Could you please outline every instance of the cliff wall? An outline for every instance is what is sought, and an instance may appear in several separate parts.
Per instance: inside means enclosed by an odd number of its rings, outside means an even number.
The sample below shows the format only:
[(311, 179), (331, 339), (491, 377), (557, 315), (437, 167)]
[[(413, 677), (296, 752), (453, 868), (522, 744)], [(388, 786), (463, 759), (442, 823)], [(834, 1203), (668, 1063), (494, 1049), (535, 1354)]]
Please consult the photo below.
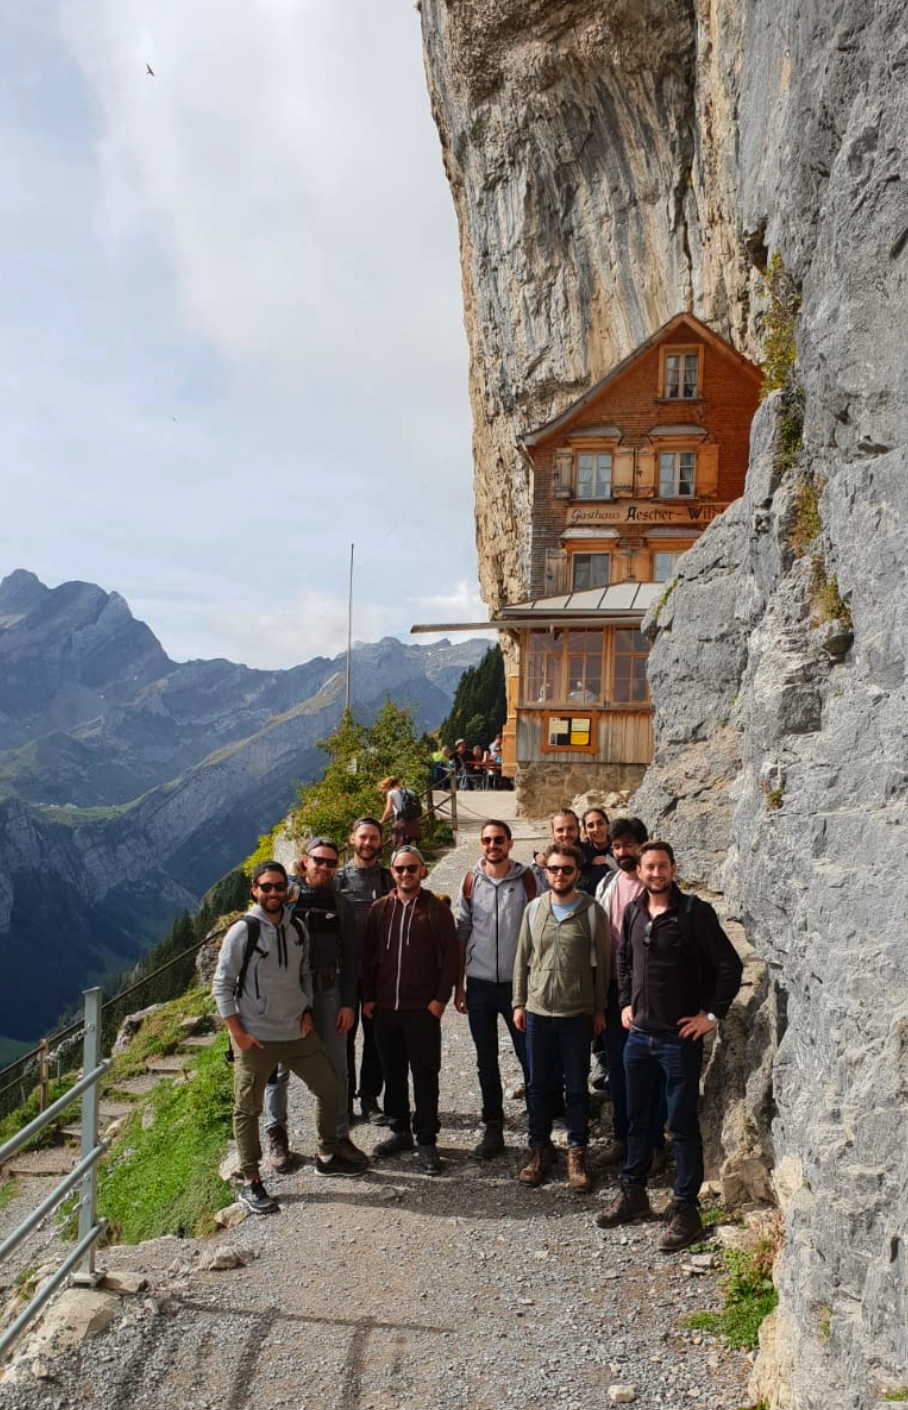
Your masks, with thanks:
[(908, 218), (906, 195), (908, 19), (892, 0), (659, 3), (551, 3), (421, 0), (428, 80), (460, 226), (475, 433), (477, 522), (484, 590), (491, 604), (521, 596), (527, 580), (518, 531), (529, 489), (513, 443), (520, 431), (558, 412), (656, 326), (686, 305), (752, 355), (760, 356), (761, 266), (777, 250), (802, 290), (797, 367), (804, 405), (803, 439), (794, 467), (782, 468), (777, 395), (757, 414), (746, 496), (702, 537), (651, 630), (657, 754), (637, 800), (638, 810), (679, 845), (686, 875), (723, 894), (769, 967), (775, 1113), (771, 1133), (786, 1240), (778, 1265), (781, 1301), (753, 1389), (773, 1406), (870, 1408), (908, 1381), (908, 1184), (905, 1177), (908, 1016), (905, 837), (908, 512), (905, 391)]

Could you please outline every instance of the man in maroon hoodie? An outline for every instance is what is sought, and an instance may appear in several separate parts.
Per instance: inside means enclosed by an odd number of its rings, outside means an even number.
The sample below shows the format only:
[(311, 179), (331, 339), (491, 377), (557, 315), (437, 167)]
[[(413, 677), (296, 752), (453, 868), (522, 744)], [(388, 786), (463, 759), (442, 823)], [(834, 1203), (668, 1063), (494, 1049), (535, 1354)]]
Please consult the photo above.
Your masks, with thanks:
[[(385, 1114), (390, 1118), (391, 1136), (375, 1145), (374, 1155), (386, 1156), (413, 1149), (415, 1132), (418, 1161), (427, 1175), (437, 1175), (442, 1171), (437, 1149), (439, 1084), (441, 1053), (441, 1019), (456, 983), (459, 957), (454, 918), (450, 908), (421, 886), (426, 870), (421, 852), (412, 844), (396, 849), (390, 860), (396, 889), (372, 905), (364, 934), (362, 981), (364, 1016), (374, 1019), (374, 1033), (385, 1081)], [(411, 1128), (407, 1069), (413, 1078), (414, 1110)]]

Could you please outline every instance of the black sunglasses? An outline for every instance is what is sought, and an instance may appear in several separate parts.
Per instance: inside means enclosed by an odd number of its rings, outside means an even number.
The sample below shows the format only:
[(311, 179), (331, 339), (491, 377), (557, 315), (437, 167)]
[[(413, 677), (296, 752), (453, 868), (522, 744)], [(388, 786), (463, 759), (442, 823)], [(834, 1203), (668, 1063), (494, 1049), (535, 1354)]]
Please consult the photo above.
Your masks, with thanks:
[(268, 893), (273, 892), (282, 893), (287, 891), (287, 885), (284, 883), (257, 883), (257, 887), (261, 892)]
[(507, 840), (505, 836), (494, 836), (492, 837), (485, 837), (481, 838), (481, 845), (504, 845)]
[(574, 873), (577, 869), (575, 865), (571, 864), (564, 864), (550, 865), (546, 864), (544, 869), (549, 872), (556, 874), (562, 873), (570, 875)]
[(338, 858), (310, 855), (308, 860), (317, 866), (322, 866), (330, 868), (336, 868), (339, 864)]
[(396, 866), (392, 867), (393, 872), (398, 875), (409, 874), (416, 874), (419, 870), (419, 864), (406, 864), (404, 865)]

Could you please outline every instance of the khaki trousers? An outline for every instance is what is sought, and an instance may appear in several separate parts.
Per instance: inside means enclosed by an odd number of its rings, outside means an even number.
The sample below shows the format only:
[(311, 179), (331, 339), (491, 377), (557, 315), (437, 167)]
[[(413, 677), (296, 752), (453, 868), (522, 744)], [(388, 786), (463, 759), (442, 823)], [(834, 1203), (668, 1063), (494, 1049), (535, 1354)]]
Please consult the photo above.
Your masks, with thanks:
[(259, 1123), (268, 1076), (278, 1064), (283, 1064), (303, 1081), (315, 1097), (315, 1120), (319, 1153), (327, 1157), (336, 1150), (339, 1103), (339, 1084), (334, 1069), (314, 1031), (308, 1037), (282, 1042), (265, 1042), (262, 1048), (253, 1046), (243, 1052), (234, 1046), (234, 1131), (243, 1178), (247, 1182), (258, 1178), (261, 1155)]

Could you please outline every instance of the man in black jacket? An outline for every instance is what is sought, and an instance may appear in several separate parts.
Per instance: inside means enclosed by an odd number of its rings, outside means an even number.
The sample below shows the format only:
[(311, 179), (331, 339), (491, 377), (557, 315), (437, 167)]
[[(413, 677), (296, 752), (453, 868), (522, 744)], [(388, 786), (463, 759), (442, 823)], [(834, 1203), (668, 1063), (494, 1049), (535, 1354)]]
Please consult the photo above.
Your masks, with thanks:
[(672, 1215), (658, 1247), (672, 1253), (697, 1241), (702, 1235), (698, 1196), (703, 1179), (702, 1145), (697, 1110), (704, 1035), (725, 1017), (741, 983), (742, 963), (711, 906), (677, 888), (674, 855), (670, 844), (652, 840), (641, 848), (637, 872), (646, 891), (626, 908), (617, 963), (622, 1024), (629, 1030), (625, 1053), (629, 1133), (620, 1194), (595, 1222), (606, 1228), (646, 1215), (650, 1210), (646, 1187), (652, 1154), (652, 1123), (648, 1120), (660, 1072), (665, 1076), (669, 1128), (672, 1134), (676, 1166)]

